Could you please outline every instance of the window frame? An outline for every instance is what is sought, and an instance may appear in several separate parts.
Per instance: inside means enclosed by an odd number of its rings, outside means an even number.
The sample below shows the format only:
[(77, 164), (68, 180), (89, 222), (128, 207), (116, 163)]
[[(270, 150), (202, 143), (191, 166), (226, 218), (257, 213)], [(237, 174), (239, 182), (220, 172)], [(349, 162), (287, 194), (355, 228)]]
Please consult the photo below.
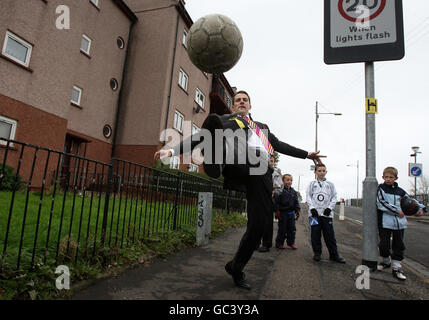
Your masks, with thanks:
[(184, 30), (182, 40), (183, 47), (184, 46), (187, 50), (187, 42), (188, 32), (185, 28)]
[[(178, 83), (181, 88), (187, 92), (188, 84), (189, 80), (189, 76), (186, 73), (181, 67), (179, 71), (179, 76)], [(186, 78), (185, 84), (183, 87), (183, 79)]]
[[(183, 126), (185, 119), (184, 115), (180, 112), (177, 110), (175, 110), (174, 119), (173, 128), (180, 132), (181, 133), (183, 133)], [(176, 127), (177, 120), (175, 120), (179, 118), (181, 118), (181, 124), (180, 129)]]
[[(197, 104), (202, 108), (204, 109), (205, 100), (205, 96), (201, 90), (197, 87), (196, 90), (195, 99), (194, 99)], [(202, 102), (200, 105), (200, 100), (199, 102), (197, 98), (199, 95), (202, 96), (203, 100), (202, 98)]]
[[(88, 35), (82, 34), (80, 50), (81, 52), (89, 56), (90, 56), (91, 47), (92, 43), (92, 39), (87, 36)], [(82, 47), (82, 41), (84, 38), (89, 42), (88, 47), (88, 51), (85, 51)]]
[(202, 129), (197, 126), (198, 125), (193, 124), (192, 125), (191, 133), (192, 135), (200, 131)]
[(188, 171), (190, 172), (194, 172), (198, 173), (199, 171), (199, 166), (193, 163), (190, 163), (189, 166)]
[[(74, 84), (72, 91), (71, 103), (76, 106), (81, 107), (82, 96), (83, 94), (83, 89), (75, 85)], [(75, 90), (76, 88), (78, 92), (79, 90), (79, 101), (77, 102), (76, 103), (73, 99), (73, 90)]]
[(179, 170), (180, 168), (180, 157), (178, 156), (174, 156), (172, 157), (171, 158), (170, 165), (170, 169), (175, 169)]
[[(15, 139), (17, 124), (18, 126), (18, 121), (4, 116), (0, 115), (0, 122), (3, 122), (11, 125), (11, 126), (10, 134), (8, 140), (13, 140)], [(0, 145), (7, 145), (7, 142), (3, 140), (0, 140)], [(9, 146), (13, 146), (13, 143), (11, 142), (10, 141)]]
[(89, 2), (95, 6), (97, 8), (99, 8), (99, 0), (89, 0)]
[[(28, 68), (30, 63), (32, 53), (33, 45), (23, 39), (7, 29), (2, 49), (2, 54), (8, 58), (19, 64)], [(24, 62), (13, 56), (7, 53), (6, 50), (9, 37), (10, 38), (23, 46), (27, 48), (27, 52), (26, 57)]]

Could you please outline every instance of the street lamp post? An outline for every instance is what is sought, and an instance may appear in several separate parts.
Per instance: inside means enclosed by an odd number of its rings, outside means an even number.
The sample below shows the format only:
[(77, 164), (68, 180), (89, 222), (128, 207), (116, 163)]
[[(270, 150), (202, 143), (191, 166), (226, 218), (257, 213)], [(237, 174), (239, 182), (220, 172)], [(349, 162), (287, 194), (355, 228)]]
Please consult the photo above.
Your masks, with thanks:
[[(415, 152), (409, 156), (414, 157), (414, 162), (416, 165), (417, 161), (417, 154), (422, 152), (419, 152), (419, 148), (418, 146), (413, 146), (411, 149)], [(417, 177), (414, 177), (415, 191), (414, 197), (417, 198)]]
[(346, 166), (352, 167), (356, 166), (357, 170), (357, 192), (356, 199), (358, 202), (359, 196), (359, 161), (358, 159), (356, 165), (352, 164)]
[(318, 112), (318, 102), (316, 101), (315, 111), (316, 119), (315, 137), (315, 152), (319, 151), (318, 150), (318, 123), (319, 115), (324, 114), (329, 114), (337, 116), (341, 116), (343, 114), (339, 113), (322, 113)]

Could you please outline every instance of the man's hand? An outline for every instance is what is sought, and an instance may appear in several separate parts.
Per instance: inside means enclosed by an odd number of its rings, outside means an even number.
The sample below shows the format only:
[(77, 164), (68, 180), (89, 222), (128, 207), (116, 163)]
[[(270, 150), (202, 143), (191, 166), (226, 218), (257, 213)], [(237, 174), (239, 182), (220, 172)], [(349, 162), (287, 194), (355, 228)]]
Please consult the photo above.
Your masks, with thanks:
[(295, 212), (295, 220), (298, 220), (300, 216), (300, 212), (298, 211), (299, 212)]
[(312, 152), (308, 153), (307, 158), (313, 160), (314, 163), (317, 164), (323, 164), (323, 163), (320, 158), (325, 158), (327, 157), (323, 155), (319, 155), (320, 151), (316, 151), (318, 152)]
[(156, 152), (155, 151), (154, 158), (155, 161), (159, 159), (162, 160), (167, 157), (171, 157), (171, 155), (172, 155), (170, 150), (160, 150)]
[(405, 216), (402, 210), (398, 213), (398, 217), (400, 218), (403, 218)]

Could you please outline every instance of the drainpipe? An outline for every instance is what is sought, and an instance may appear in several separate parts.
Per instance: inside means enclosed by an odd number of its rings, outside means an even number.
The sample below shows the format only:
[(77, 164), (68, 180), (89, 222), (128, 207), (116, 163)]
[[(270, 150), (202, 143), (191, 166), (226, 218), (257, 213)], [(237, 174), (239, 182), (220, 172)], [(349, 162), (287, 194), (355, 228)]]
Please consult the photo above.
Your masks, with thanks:
[[(170, 78), (169, 93), (167, 104), (167, 109), (165, 121), (165, 130), (169, 129), (168, 128), (168, 119), (170, 110), (172, 87), (174, 72), (175, 61), (177, 46), (178, 37), (178, 33), (180, 17), (180, 13), (178, 12), (177, 12), (176, 33), (173, 54), (173, 60), (172, 65)], [(163, 140), (164, 140), (162, 144), (165, 145), (165, 137), (164, 135)]]
[(123, 69), (121, 82), (121, 86), (117, 103), (113, 133), (112, 143), (111, 158), (115, 157), (114, 156), (115, 151), (117, 142), (117, 132), (118, 132), (120, 112), (122, 104), (123, 92), (125, 86), (124, 83), (126, 78), (130, 53), (130, 51), (132, 35), (136, 21), (132, 21), (131, 25), (130, 25), (128, 38), (126, 52)]
[(101, 239), (101, 243), (104, 248), (106, 229), (107, 231), (107, 223), (109, 204), (110, 194), (112, 189), (113, 171), (113, 166), (114, 164), (113, 159), (116, 145), (118, 125), (122, 98), (123, 94), (124, 83), (128, 67), (128, 60), (130, 52), (131, 42), (131, 38), (134, 27), (136, 21), (132, 21), (129, 30), (128, 40), (124, 62), (123, 72), (121, 82), (121, 87), (118, 99), (114, 125), (112, 143), (112, 147), (110, 159), (110, 165), (108, 169), (107, 186), (105, 197), (105, 201), (101, 231), (102, 231)]

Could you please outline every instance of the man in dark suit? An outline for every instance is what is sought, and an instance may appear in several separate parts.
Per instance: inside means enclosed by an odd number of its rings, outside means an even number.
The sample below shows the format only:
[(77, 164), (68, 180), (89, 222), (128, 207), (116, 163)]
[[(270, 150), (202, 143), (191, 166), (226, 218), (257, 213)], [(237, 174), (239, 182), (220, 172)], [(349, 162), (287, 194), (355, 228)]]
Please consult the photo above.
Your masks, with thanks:
[[(246, 289), (251, 289), (250, 284), (246, 281), (243, 270), (261, 239), (268, 219), (272, 219), (273, 206), (272, 199), (272, 177), (273, 169), (268, 165), (270, 156), (274, 151), (294, 157), (311, 159), (317, 163), (321, 163), (319, 152), (308, 152), (294, 147), (281, 141), (271, 133), (267, 125), (259, 122), (253, 122), (248, 114), (251, 108), (250, 98), (246, 91), (237, 91), (234, 96), (232, 109), (234, 113), (230, 115), (224, 115), (219, 117), (224, 130), (233, 133), (243, 133), (244, 140), (234, 135), (231, 139), (224, 139), (225, 145), (221, 146), (227, 150), (223, 154), (223, 164), (208, 166), (206, 168), (221, 170), (224, 177), (224, 188), (245, 192), (247, 197), (247, 214), (248, 220), (246, 232), (242, 237), (237, 251), (233, 259), (226, 264), (225, 269), (232, 277), (236, 286)], [(190, 143), (190, 151), (198, 145), (200, 138), (194, 135), (172, 149), (168, 150), (161, 150), (155, 153), (154, 159), (161, 159), (183, 153), (185, 144)], [(240, 148), (240, 141), (244, 143), (247, 150), (245, 163), (236, 160), (244, 153)]]

